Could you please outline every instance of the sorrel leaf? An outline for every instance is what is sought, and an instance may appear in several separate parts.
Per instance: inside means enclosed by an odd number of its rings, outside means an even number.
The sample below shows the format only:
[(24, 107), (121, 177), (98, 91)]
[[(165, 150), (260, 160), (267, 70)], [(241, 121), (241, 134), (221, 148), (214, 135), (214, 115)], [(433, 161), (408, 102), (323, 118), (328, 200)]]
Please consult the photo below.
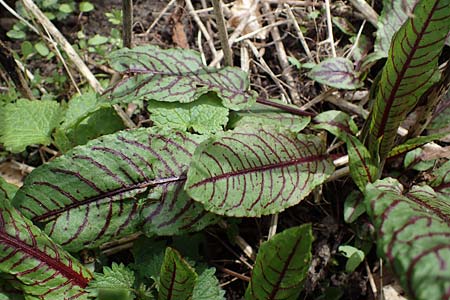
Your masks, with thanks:
[(313, 237), (310, 223), (300, 226), (287, 229), (282, 232), (277, 234), (270, 240), (262, 244), (257, 255), (250, 283), (246, 291), (245, 299), (249, 300), (270, 299), (279, 299), (296, 300), (303, 286), (303, 282), (307, 275), (311, 259), (311, 248)]
[(418, 0), (383, 0), (383, 9), (380, 16), (378, 20), (378, 29), (376, 33), (375, 51), (381, 53), (383, 57), (387, 57), (392, 38), (394, 35), (412, 13), (412, 11)]
[(115, 103), (128, 103), (139, 99), (186, 103), (194, 101), (201, 95), (211, 91), (216, 92), (222, 100), (225, 107), (236, 110), (249, 107), (256, 101), (256, 93), (249, 90), (249, 81), (245, 72), (238, 68), (228, 67), (217, 69), (204, 66), (199, 52), (185, 49), (170, 49), (164, 50), (156, 46), (147, 45), (136, 47), (132, 49), (123, 49), (113, 52), (110, 57), (112, 67), (126, 77), (108, 90), (105, 95)]
[(189, 195), (195, 200), (203, 204), (206, 210), (225, 216), (253, 217), (281, 212), (286, 208), (297, 204), (317, 186), (321, 184), (330, 176), (334, 169), (332, 162), (324, 152), (324, 144), (321, 139), (313, 135), (305, 135), (292, 133), (288, 130), (274, 127), (241, 127), (232, 131), (217, 135), (202, 143), (196, 150), (189, 169), (185, 187)]
[(87, 295), (84, 289), (92, 277), (91, 273), (80, 263), (57, 245), (28, 220), (21, 215), (0, 192), (0, 271), (6, 274), (10, 274), (15, 280), (15, 287), (21, 289), (26, 295), (48, 299), (87, 299)]
[(349, 135), (347, 138), (347, 151), (349, 159), (349, 164), (350, 174), (353, 180), (360, 190), (364, 191), (367, 183), (373, 182), (378, 178), (379, 168), (377, 163), (375, 159), (373, 159), (370, 153), (367, 149), (356, 137)]
[[(247, 125), (258, 127), (264, 125), (271, 124), (272, 126), (285, 127), (294, 132), (299, 132), (305, 128), (309, 123), (311, 119), (309, 116), (301, 116), (290, 113), (283, 110), (258, 103), (256, 103), (250, 108), (235, 112), (231, 112), (229, 127), (234, 128)], [(273, 103), (280, 103), (273, 100), (271, 100)], [(289, 104), (281, 104), (290, 107)]]
[(343, 212), (344, 216), (344, 219), (346, 223), (352, 223), (360, 216), (367, 211), (366, 210), (366, 209), (363, 201), (364, 197), (362, 193), (358, 190), (353, 190), (347, 197), (344, 202), (344, 208)]
[(331, 58), (324, 61), (312, 68), (312, 70), (307, 74), (310, 78), (320, 83), (333, 87), (341, 89), (347, 89), (351, 90), (359, 88), (363, 85), (353, 67), (353, 63), (349, 60), (341, 57)]
[[(160, 225), (169, 226), (171, 231), (182, 230), (176, 227), (188, 226), (209, 217), (198, 204), (186, 197), (177, 198), (178, 193), (182, 188), (190, 158), (196, 147), (203, 137), (174, 131), (147, 128), (130, 131), (125, 131), (102, 137), (83, 146), (77, 147), (65, 155), (50, 162), (36, 169), (26, 178), (24, 186), (18, 191), (13, 201), (14, 205), (33, 221), (45, 225), (45, 232), (54, 240), (70, 251), (77, 251), (85, 247), (95, 247), (108, 240), (135, 232), (146, 222), (151, 222), (154, 229)], [(171, 209), (170, 215), (163, 217), (161, 213)]]
[[(366, 206), (369, 214), (376, 228), (378, 253), (386, 260), (397, 275), (403, 287), (412, 299), (447, 299), (450, 292), (450, 199), (446, 194), (440, 192), (439, 188), (433, 189), (428, 185), (413, 186), (407, 194), (402, 195), (403, 188), (397, 180), (388, 178), (368, 185), (365, 197)], [(446, 165), (445, 170), (447, 175), (450, 165)]]
[(58, 102), (49, 100), (33, 101), (26, 99), (20, 99), (15, 103), (10, 103), (0, 109), (0, 143), (3, 143), (7, 150), (18, 153), (25, 150), (26, 146), (34, 144), (40, 144), (49, 145), (51, 142), (51, 135), (54, 128), (58, 126), (62, 116), (62, 110)]
[(193, 290), (198, 277), (194, 270), (181, 256), (177, 251), (167, 246), (160, 274), (160, 282), (158, 298), (160, 300), (183, 300), (192, 298)]
[(343, 112), (334, 110), (328, 110), (317, 115), (313, 120), (314, 124), (312, 127), (316, 129), (321, 129), (326, 130), (337, 137), (344, 141), (347, 141), (347, 136), (351, 135), (355, 135), (358, 131), (358, 127), (353, 120), (349, 115)]
[(387, 158), (389, 158), (397, 156), (405, 153), (415, 149), (425, 144), (439, 139), (444, 137), (449, 134), (447, 133), (443, 133), (439, 134), (436, 134), (425, 136), (416, 137), (408, 140), (404, 143), (393, 148), (388, 154)]
[[(423, 0), (416, 5), (413, 13), (414, 17), (407, 20), (393, 38), (387, 63), (383, 69), (370, 120), (367, 144), (371, 153), (375, 154), (379, 153), (380, 159), (384, 160), (393, 146), (398, 127), (406, 115), (416, 104), (419, 98), (440, 76), (437, 69), (438, 57), (442, 50), (446, 36), (450, 29), (450, 5), (449, 0)], [(378, 144), (380, 140), (379, 149), (375, 148)]]
[(150, 120), (153, 121), (154, 125), (164, 128), (172, 128), (184, 131), (193, 131), (200, 134), (208, 134), (223, 130), (228, 121), (228, 116), (229, 110), (220, 104), (220, 100), (215, 94), (209, 93), (200, 97), (197, 101), (189, 103), (183, 103), (175, 102), (171, 103), (156, 101), (148, 101), (147, 110), (151, 113)]

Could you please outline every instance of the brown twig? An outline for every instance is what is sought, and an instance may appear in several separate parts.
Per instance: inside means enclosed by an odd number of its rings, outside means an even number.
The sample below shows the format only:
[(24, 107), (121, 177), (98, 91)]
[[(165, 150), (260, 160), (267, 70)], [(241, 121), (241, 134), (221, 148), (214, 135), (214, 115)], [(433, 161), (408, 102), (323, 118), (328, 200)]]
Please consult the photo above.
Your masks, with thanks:
[(133, 15), (133, 4), (132, 0), (122, 0), (123, 21), (122, 26), (122, 30), (123, 46), (128, 48), (132, 48), (132, 37)]
[(217, 25), (219, 36), (219, 37), (224, 55), (225, 63), (225, 65), (229, 66), (233, 66), (232, 52), (228, 40), (228, 35), (226, 26), (223, 14), (220, 0), (212, 0), (214, 11), (216, 18)]

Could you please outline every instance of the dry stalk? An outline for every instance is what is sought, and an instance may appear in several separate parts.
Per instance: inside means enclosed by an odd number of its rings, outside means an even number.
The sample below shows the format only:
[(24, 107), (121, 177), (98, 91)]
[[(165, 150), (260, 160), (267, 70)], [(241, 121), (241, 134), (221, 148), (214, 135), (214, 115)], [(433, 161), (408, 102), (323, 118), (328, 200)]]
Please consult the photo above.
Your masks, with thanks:
[(225, 61), (225, 65), (228, 66), (233, 66), (233, 63), (231, 47), (228, 42), (228, 35), (224, 17), (221, 5), (221, 1), (219, 0), (212, 0), (213, 5), (214, 9), (219, 37), (224, 55)]
[(133, 15), (133, 4), (132, 0), (122, 0), (122, 8), (123, 16), (122, 33), (123, 45), (128, 48), (132, 48), (132, 37)]

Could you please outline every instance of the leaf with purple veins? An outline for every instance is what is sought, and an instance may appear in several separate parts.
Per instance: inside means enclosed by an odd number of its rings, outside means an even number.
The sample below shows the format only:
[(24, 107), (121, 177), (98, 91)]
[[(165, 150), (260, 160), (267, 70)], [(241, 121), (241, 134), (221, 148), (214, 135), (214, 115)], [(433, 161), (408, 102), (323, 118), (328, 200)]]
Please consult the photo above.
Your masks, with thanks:
[(359, 75), (354, 71), (353, 63), (349, 60), (345, 58), (339, 57), (328, 59), (313, 67), (313, 69), (307, 74), (310, 78), (318, 82), (335, 88), (352, 90), (363, 86), (363, 82), (359, 79)]

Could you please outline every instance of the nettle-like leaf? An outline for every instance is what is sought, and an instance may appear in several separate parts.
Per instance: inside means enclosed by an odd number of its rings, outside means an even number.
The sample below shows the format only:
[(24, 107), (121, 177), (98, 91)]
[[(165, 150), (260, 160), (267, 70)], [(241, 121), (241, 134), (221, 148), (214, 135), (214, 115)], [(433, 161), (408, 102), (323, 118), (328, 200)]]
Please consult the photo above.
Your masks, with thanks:
[(188, 177), (185, 187), (189, 195), (195, 200), (202, 203), (206, 209), (220, 215), (245, 217), (253, 217), (281, 212), (286, 208), (297, 204), (317, 186), (323, 183), (331, 174), (334, 170), (334, 166), (329, 158), (325, 153), (325, 145), (321, 139), (313, 135), (296, 134), (289, 131), (274, 127), (241, 127), (232, 131), (217, 135), (202, 143), (196, 150), (188, 172)]
[(225, 300), (225, 291), (220, 288), (219, 282), (215, 275), (215, 268), (206, 268), (199, 272), (198, 279), (193, 291), (193, 295), (192, 300)]
[(370, 183), (374, 181), (378, 178), (379, 168), (378, 164), (375, 159), (373, 159), (369, 151), (356, 137), (348, 135), (347, 140), (347, 151), (349, 159), (349, 164), (350, 174), (353, 180), (360, 190), (364, 191), (367, 183)]
[[(446, 36), (450, 29), (450, 5), (449, 0), (422, 0), (415, 7), (413, 13), (414, 17), (408, 19), (393, 38), (389, 56), (382, 73), (369, 124), (368, 143), (371, 153), (379, 153), (381, 160), (385, 159), (394, 142), (398, 127), (408, 113), (416, 104), (419, 98), (439, 77), (437, 66), (439, 54), (442, 50)], [(379, 149), (375, 147), (379, 145)]]
[(149, 101), (147, 109), (151, 114), (150, 119), (156, 126), (177, 129), (185, 131), (193, 131), (202, 134), (208, 134), (223, 130), (228, 121), (228, 116), (229, 110), (225, 107), (221, 105), (220, 100), (214, 93), (209, 93), (201, 96), (197, 101), (189, 103), (183, 103), (175, 102), (171, 103), (156, 101)]
[(412, 11), (418, 0), (383, 0), (383, 9), (380, 16), (378, 20), (378, 29), (376, 33), (375, 51), (381, 53), (383, 57), (387, 57), (392, 38), (394, 35), (412, 13)]
[(177, 251), (169, 247), (166, 250), (165, 255), (160, 274), (160, 282), (158, 298), (160, 300), (179, 300), (192, 299), (193, 290), (198, 277), (195, 271), (181, 256)]
[(236, 110), (250, 107), (256, 100), (256, 93), (249, 90), (249, 81), (245, 72), (238, 68), (228, 67), (217, 69), (204, 66), (199, 52), (183, 49), (170, 49), (164, 50), (156, 46), (147, 45), (136, 47), (132, 49), (123, 49), (113, 52), (110, 57), (112, 67), (125, 76), (121, 81), (109, 89), (105, 95), (115, 103), (128, 103), (139, 99), (186, 103), (194, 101), (201, 95), (210, 91), (215, 92), (222, 100), (225, 107)]
[(280, 299), (293, 300), (297, 299), (303, 287), (303, 282), (307, 275), (311, 259), (311, 248), (313, 237), (310, 223), (300, 226), (287, 229), (282, 232), (277, 234), (270, 240), (262, 244), (259, 250), (254, 267), (250, 283), (246, 291), (245, 299), (252, 300)]
[[(248, 125), (258, 127), (264, 125), (271, 124), (272, 126), (285, 127), (294, 132), (299, 132), (305, 128), (309, 123), (311, 119), (309, 116), (302, 116), (294, 114), (278, 108), (272, 107), (258, 103), (256, 103), (251, 108), (235, 112), (231, 112), (230, 117), (230, 122), (229, 127), (234, 128)], [(289, 108), (290, 105), (282, 103), (276, 102), (272, 100), (273, 103), (278, 103)]]
[(113, 262), (111, 267), (103, 267), (103, 273), (96, 273), (94, 279), (89, 284), (86, 290), (89, 292), (89, 296), (101, 300), (107, 300), (111, 299), (122, 300), (130, 300), (134, 299), (134, 294), (133, 292), (135, 277), (133, 272), (122, 264), (118, 264)]
[[(442, 193), (438, 187), (443, 185), (438, 185), (433, 188), (427, 185), (419, 186), (413, 186), (407, 194), (402, 194), (403, 187), (396, 179), (388, 178), (368, 185), (365, 197), (366, 207), (376, 229), (378, 241), (378, 251), (387, 261), (399, 278), (403, 287), (412, 299), (447, 299), (450, 292), (450, 201), (448, 194)], [(442, 173), (446, 173), (440, 183), (448, 186), (448, 175), (450, 166), (448, 163)]]
[[(198, 221), (204, 226), (216, 220), (216, 217), (205, 212), (201, 206), (184, 195), (182, 188), (186, 178), (185, 174), (193, 152), (203, 137), (174, 131), (166, 131), (159, 129), (146, 128), (130, 131), (125, 131), (102, 137), (83, 146), (77, 147), (68, 153), (34, 170), (26, 179), (23, 187), (16, 194), (12, 202), (25, 216), (43, 225), (47, 234), (54, 240), (70, 251), (77, 251), (85, 247), (95, 247), (111, 239), (135, 232), (143, 225), (148, 234), (178, 232), (199, 229)], [(148, 232), (149, 227), (156, 231)]]
[(58, 102), (49, 100), (33, 101), (26, 99), (20, 99), (15, 103), (11, 103), (6, 105), (0, 109), (0, 143), (3, 143), (7, 150), (18, 153), (25, 150), (26, 146), (34, 144), (40, 144), (49, 145), (51, 142), (51, 135), (54, 128), (58, 126), (62, 116), (62, 110)]
[(27, 296), (43, 299), (87, 299), (87, 295), (84, 290), (93, 275), (79, 262), (63, 250), (16, 210), (0, 192), (0, 271), (11, 275), (15, 280), (15, 287), (21, 289)]
[(343, 112), (334, 110), (330, 110), (321, 113), (314, 117), (313, 122), (315, 123), (312, 127), (316, 129), (321, 129), (326, 130), (337, 137), (344, 141), (347, 141), (347, 136), (351, 135), (355, 135), (358, 131), (358, 127), (353, 120), (349, 115)]
[(328, 59), (313, 67), (311, 71), (307, 74), (310, 78), (320, 83), (333, 87), (341, 89), (347, 89), (351, 90), (356, 89), (363, 86), (363, 82), (359, 78), (358, 74), (354, 71), (353, 63), (348, 59), (339, 57)]

